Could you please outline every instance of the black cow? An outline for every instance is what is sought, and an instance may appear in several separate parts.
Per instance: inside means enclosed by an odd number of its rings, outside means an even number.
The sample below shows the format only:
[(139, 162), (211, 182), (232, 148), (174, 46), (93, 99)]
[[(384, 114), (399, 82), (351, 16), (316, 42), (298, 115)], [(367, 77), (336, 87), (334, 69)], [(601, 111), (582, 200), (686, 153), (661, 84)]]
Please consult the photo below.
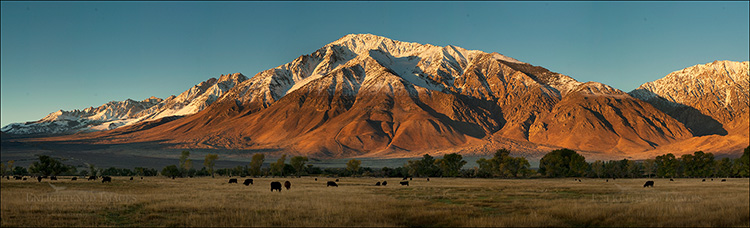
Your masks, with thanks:
[(98, 178), (95, 176), (89, 176), (88, 180), (90, 181), (91, 180), (95, 180)]
[(649, 187), (654, 187), (654, 182), (652, 181), (647, 181), (644, 185), (643, 187), (647, 187), (651, 186)]
[(52, 176), (51, 175), (50, 180), (57, 180), (56, 176)]
[(17, 180), (21, 180), (22, 178), (22, 176), (14, 176), (14, 179)]
[(674, 181), (671, 177), (670, 180), (670, 181)]
[(726, 182), (726, 179), (722, 179), (721, 182)]
[(274, 190), (278, 190), (280, 193), (282, 186), (280, 182), (272, 182), (270, 183), (271, 187), (271, 191), (273, 192)]
[(77, 177), (72, 177), (71, 181), (76, 181), (77, 179)]
[(289, 181), (285, 181), (284, 186), (287, 190), (289, 190), (291, 186), (291, 183)]
[(429, 178), (426, 179), (429, 183), (430, 179)]
[(23, 177), (22, 180), (25, 181), (28, 179), (25, 177)]
[(327, 183), (327, 187), (331, 186), (338, 187), (337, 183), (333, 181), (328, 181)]
[(41, 181), (43, 178), (40, 176), (38, 177), (37, 178), (38, 182), (42, 182)]
[(374, 185), (377, 186), (381, 186), (381, 182), (378, 182)]
[(103, 176), (102, 179), (102, 183), (109, 182), (111, 183), (111, 177), (107, 176)]
[(336, 179), (335, 182), (339, 182), (339, 179)]
[(413, 180), (414, 179), (410, 177), (409, 180)]
[(142, 175), (140, 178), (141, 179), (143, 179)]
[(383, 181), (382, 184), (382, 186), (386, 186), (387, 185), (387, 181)]
[(707, 179), (702, 179), (702, 182), (705, 182), (706, 180)]
[(244, 185), (249, 186), (251, 184), (253, 184), (253, 179), (246, 179), (243, 183)]
[(132, 175), (130, 178), (131, 182), (133, 179)]
[(316, 181), (319, 179), (315, 178), (315, 182)]
[(230, 178), (228, 183), (238, 183), (236, 178), (232, 178), (231, 180)]
[(399, 183), (403, 186), (404, 185), (409, 186), (409, 181), (403, 181)]
[(404, 177), (404, 178), (401, 179), (403, 180), (407, 180), (408, 177)]

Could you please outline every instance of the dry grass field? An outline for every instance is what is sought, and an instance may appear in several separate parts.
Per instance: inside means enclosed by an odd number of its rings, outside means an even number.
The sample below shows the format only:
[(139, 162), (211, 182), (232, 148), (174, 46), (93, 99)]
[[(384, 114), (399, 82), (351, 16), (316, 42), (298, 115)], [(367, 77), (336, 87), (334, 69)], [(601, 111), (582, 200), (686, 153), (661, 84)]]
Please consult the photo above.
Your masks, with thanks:
[[(518, 180), (484, 179), (432, 178), (429, 182), (422, 178), (411, 180), (409, 186), (399, 186), (400, 179), (388, 178), (340, 178), (339, 187), (326, 187), (326, 182), (334, 178), (319, 178), (316, 182), (312, 177), (294, 178), (254, 178), (254, 185), (247, 186), (241, 184), (227, 184), (228, 178), (189, 178), (173, 180), (161, 177), (149, 177), (131, 181), (126, 177), (115, 177), (111, 183), (96, 181), (62, 179), (55, 181), (44, 180), (40, 183), (34, 181), (0, 180), (1, 200), (1, 225), (42, 227), (55, 226), (271, 226), (530, 226), (732, 226), (750, 227), (750, 179), (729, 179), (725, 182), (695, 179), (655, 179), (655, 188), (642, 188), (645, 179), (618, 179), (607, 182), (603, 179), (585, 179), (581, 182), (565, 179), (528, 179)], [(292, 183), (291, 190), (270, 192), (270, 182), (288, 180)], [(375, 182), (388, 180), (388, 186), (374, 186)]]

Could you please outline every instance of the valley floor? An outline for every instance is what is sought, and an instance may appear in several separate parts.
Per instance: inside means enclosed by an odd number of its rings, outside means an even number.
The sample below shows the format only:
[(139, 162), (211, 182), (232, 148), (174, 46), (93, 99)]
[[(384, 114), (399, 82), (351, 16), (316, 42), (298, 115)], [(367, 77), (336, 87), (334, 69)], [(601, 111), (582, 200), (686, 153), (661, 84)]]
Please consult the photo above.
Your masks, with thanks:
[[(0, 222), (3, 227), (14, 226), (223, 226), (562, 226), (721, 226), (750, 226), (750, 179), (729, 178), (726, 182), (696, 179), (675, 179), (674, 183), (666, 179), (583, 179), (580, 183), (573, 178), (555, 179), (499, 179), (415, 178), (406, 186), (401, 186), (397, 178), (339, 178), (338, 187), (326, 187), (326, 182), (336, 178), (318, 177), (317, 182), (313, 177), (293, 178), (254, 178), (254, 185), (242, 186), (243, 178), (238, 178), (240, 184), (228, 184), (228, 177), (170, 179), (162, 177), (147, 177), (131, 181), (128, 177), (114, 177), (111, 183), (81, 180), (71, 181), (69, 176), (56, 181), (46, 179), (41, 182), (1, 179), (0, 186), (2, 200), (0, 204)], [(271, 181), (291, 181), (291, 190), (284, 189), (280, 192), (270, 192)], [(654, 188), (642, 187), (646, 180), (654, 180)], [(388, 180), (388, 186), (375, 186), (375, 182)]]

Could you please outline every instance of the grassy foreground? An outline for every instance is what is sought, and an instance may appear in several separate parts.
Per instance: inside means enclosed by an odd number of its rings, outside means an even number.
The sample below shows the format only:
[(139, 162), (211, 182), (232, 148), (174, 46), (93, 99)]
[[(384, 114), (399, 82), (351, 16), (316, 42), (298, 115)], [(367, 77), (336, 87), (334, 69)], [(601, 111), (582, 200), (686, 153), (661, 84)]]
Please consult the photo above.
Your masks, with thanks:
[[(254, 178), (254, 185), (242, 186), (243, 178), (238, 178), (240, 184), (227, 184), (228, 178), (189, 178), (173, 180), (161, 177), (149, 177), (131, 181), (126, 177), (114, 177), (112, 183), (105, 183), (82, 180), (72, 181), (68, 178), (55, 181), (44, 180), (40, 183), (34, 181), (0, 180), (1, 226), (270, 226), (712, 226), (750, 226), (750, 179), (729, 179), (725, 182), (696, 179), (655, 179), (655, 188), (642, 188), (645, 179), (618, 179), (607, 182), (603, 179), (584, 179), (579, 183), (572, 178), (508, 180), (495, 179), (432, 178), (429, 182), (422, 178), (415, 178), (408, 187), (399, 185), (400, 178), (340, 178), (339, 187), (326, 187), (326, 182), (334, 178), (319, 178), (316, 182), (312, 177), (294, 178)], [(284, 189), (280, 192), (270, 192), (270, 182), (289, 180), (292, 184), (291, 190)], [(375, 182), (388, 180), (388, 186), (374, 186)]]

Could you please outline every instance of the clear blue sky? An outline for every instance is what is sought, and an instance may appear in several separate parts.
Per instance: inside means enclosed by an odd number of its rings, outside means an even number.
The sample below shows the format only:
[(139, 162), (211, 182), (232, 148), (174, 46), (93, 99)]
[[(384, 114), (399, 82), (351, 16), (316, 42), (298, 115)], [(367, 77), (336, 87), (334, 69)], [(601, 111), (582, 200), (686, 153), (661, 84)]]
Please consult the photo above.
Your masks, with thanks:
[(656, 80), (675, 70), (716, 60), (748, 61), (749, 55), (749, 2), (415, 2), (4, 2), (1, 6), (1, 124), (38, 120), (53, 111), (79, 109), (127, 99), (142, 100), (151, 96), (163, 98), (177, 94), (206, 79), (228, 73), (241, 72), (247, 76), (286, 63), (303, 54), (308, 54), (346, 34), (369, 33), (403, 41), (458, 46), (468, 49), (496, 52), (570, 76), (580, 81), (602, 82), (627, 92), (646, 82)]

